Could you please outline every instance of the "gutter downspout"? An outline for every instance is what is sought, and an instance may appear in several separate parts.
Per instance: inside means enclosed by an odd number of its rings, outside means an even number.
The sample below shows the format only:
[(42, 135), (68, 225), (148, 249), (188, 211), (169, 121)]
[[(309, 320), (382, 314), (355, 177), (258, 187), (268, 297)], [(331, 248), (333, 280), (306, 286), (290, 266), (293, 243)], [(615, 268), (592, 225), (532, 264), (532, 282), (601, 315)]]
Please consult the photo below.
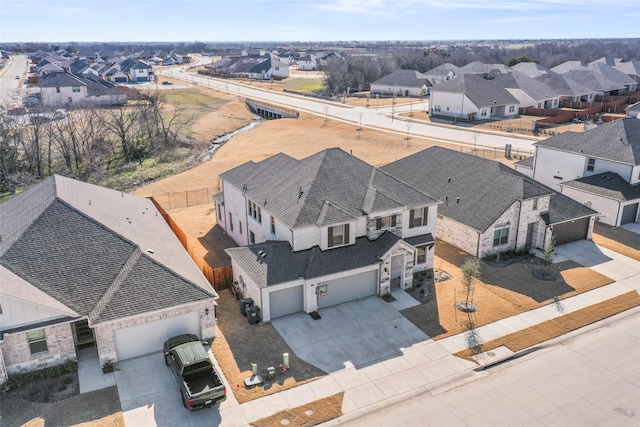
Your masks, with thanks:
[(522, 200), (518, 199), (519, 205), (519, 211), (516, 230), (516, 235), (514, 251), (517, 251), (518, 245), (519, 226), (521, 218), (522, 212)]

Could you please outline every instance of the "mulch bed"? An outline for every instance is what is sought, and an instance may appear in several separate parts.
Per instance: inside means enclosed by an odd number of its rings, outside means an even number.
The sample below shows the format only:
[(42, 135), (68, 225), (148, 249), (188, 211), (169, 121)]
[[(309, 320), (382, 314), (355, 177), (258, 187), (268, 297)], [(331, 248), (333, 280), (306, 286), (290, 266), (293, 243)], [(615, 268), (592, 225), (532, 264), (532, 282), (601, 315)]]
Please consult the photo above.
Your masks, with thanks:
[[(217, 308), (218, 334), (212, 345), (212, 350), (236, 398), (241, 404), (261, 397), (279, 392), (318, 379), (327, 374), (321, 370), (297, 357), (277, 331), (270, 323), (259, 325), (249, 325), (247, 318), (241, 314), (238, 303), (228, 290), (219, 291), (220, 297)], [(282, 361), (282, 356), (285, 352), (289, 353), (290, 369), (283, 373), (278, 373), (274, 381), (266, 382), (261, 386), (245, 387), (244, 380), (252, 375), (251, 364), (255, 362), (258, 366), (258, 373), (265, 378), (267, 367), (273, 367), (278, 368)]]
[(504, 345), (514, 352), (518, 352), (567, 333), (640, 305), (640, 294), (636, 291), (631, 291), (627, 293), (591, 306), (587, 307), (545, 322), (481, 344), (475, 347), (464, 350), (454, 355), (473, 361), (472, 356)]
[(287, 425), (299, 427), (308, 427), (317, 425), (342, 416), (342, 404), (344, 392), (342, 392), (331, 396), (314, 401), (302, 406), (283, 411), (273, 415), (250, 423), (254, 427), (279, 427), (283, 425)]

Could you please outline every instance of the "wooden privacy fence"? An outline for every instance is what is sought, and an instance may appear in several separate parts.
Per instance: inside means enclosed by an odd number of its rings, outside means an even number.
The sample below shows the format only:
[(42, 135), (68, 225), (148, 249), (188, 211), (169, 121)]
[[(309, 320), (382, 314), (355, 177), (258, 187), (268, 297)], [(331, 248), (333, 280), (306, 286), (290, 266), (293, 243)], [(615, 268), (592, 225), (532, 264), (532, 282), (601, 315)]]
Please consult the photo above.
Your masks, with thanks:
[(215, 291), (220, 291), (229, 287), (233, 279), (232, 266), (221, 267), (213, 269), (194, 249), (194, 245), (189, 244), (189, 239), (186, 235), (156, 200), (152, 197), (149, 198), (154, 204), (190, 256), (213, 288)]
[(210, 187), (197, 190), (192, 190), (181, 192), (168, 193), (160, 195), (154, 195), (153, 198), (156, 203), (165, 206), (169, 210), (213, 203), (212, 196), (220, 191), (216, 188)]

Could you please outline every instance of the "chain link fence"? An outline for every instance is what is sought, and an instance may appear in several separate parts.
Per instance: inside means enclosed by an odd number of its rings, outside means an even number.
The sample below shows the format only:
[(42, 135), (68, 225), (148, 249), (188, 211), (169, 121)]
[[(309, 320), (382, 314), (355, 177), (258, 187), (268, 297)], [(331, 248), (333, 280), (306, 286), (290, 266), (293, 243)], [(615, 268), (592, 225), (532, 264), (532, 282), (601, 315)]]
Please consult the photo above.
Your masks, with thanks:
[(167, 210), (170, 210), (182, 208), (213, 203), (212, 196), (219, 192), (217, 188), (211, 187), (203, 188), (203, 189), (180, 192), (168, 193), (161, 195), (154, 195), (153, 198)]

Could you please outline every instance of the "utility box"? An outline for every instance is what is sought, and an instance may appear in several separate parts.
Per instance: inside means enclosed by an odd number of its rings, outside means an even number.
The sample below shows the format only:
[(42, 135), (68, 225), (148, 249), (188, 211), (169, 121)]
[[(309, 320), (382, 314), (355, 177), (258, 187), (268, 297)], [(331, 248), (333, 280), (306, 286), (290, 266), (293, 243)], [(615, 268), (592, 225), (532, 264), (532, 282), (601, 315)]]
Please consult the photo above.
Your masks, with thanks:
[(260, 309), (260, 307), (256, 306), (251, 306), (246, 309), (249, 324), (255, 324), (259, 323), (260, 319), (259, 315)]

